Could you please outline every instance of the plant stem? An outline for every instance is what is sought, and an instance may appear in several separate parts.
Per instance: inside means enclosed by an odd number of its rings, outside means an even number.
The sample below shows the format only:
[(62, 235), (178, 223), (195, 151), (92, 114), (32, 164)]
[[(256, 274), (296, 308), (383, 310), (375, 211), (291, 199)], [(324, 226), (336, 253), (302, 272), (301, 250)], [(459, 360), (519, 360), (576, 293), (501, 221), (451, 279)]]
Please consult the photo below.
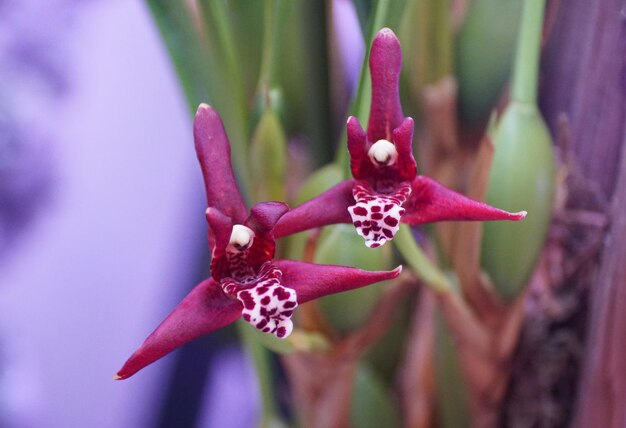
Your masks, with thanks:
[(240, 319), (236, 324), (238, 329), (239, 335), (245, 348), (247, 353), (251, 358), (255, 369), (256, 377), (258, 382), (261, 399), (261, 408), (262, 412), (261, 419), (261, 426), (269, 426), (278, 419), (278, 407), (275, 400), (275, 393), (273, 384), (270, 354), (268, 350), (258, 341), (250, 327)]
[(523, 8), (522, 18), (514, 65), (512, 91), (512, 100), (522, 103), (536, 105), (537, 91), (538, 70), (540, 51), (540, 46), (543, 24), (543, 20), (545, 5), (545, 0), (525, 0)]
[(242, 76), (229, 15), (224, 2), (220, 0), (205, 0), (199, 2), (200, 12), (202, 16), (211, 60), (213, 65), (212, 76), (216, 83), (210, 100), (218, 110), (224, 121), (231, 145), (233, 165), (242, 194), (246, 200), (250, 201), (250, 193), (251, 181), (248, 164), (249, 119), (247, 101), (244, 91)]
[(193, 115), (199, 103), (208, 101), (213, 91), (211, 85), (211, 64), (202, 42), (202, 38), (194, 23), (185, 1), (179, 0), (164, 1), (160, 0), (147, 0), (146, 2), (159, 30), (174, 64), (178, 77), (186, 97), (189, 108)]
[(275, 46), (275, 39), (274, 0), (265, 0), (264, 3), (263, 44), (263, 48), (257, 92), (265, 92), (269, 90), (272, 80)]
[(226, 63), (226, 70), (232, 82), (232, 91), (231, 98), (234, 94), (235, 101), (238, 106), (241, 116), (247, 123), (247, 108), (245, 98), (243, 91), (243, 81), (240, 71), (240, 66), (234, 44), (234, 36), (232, 31), (228, 14), (223, 1), (207, 1), (205, 7), (210, 9), (214, 18), (212, 21), (216, 28), (219, 43), (225, 57)]
[(435, 59), (436, 63), (434, 72), (433, 81), (436, 82), (452, 73), (453, 62), (452, 43), (452, 32), (450, 18), (450, 10), (451, 6), (448, 0), (436, 0), (434, 6), (432, 17), (434, 22), (434, 35), (435, 41), (434, 45), (436, 50)]
[[(369, 61), (369, 53), (371, 42), (378, 30), (382, 28), (387, 17), (391, 0), (378, 0), (368, 35), (365, 36), (366, 51), (355, 97), (350, 108), (351, 114), (357, 117), (361, 123), (365, 123), (368, 116), (371, 99), (371, 77), (368, 65)], [(334, 162), (343, 170), (346, 177), (350, 176), (350, 169), (348, 153), (346, 147), (346, 134), (344, 132), (338, 147)]]
[(445, 275), (428, 258), (416, 242), (408, 225), (401, 224), (400, 228), (397, 233), (393, 241), (396, 247), (415, 274), (431, 288), (437, 292), (450, 292), (455, 290)]

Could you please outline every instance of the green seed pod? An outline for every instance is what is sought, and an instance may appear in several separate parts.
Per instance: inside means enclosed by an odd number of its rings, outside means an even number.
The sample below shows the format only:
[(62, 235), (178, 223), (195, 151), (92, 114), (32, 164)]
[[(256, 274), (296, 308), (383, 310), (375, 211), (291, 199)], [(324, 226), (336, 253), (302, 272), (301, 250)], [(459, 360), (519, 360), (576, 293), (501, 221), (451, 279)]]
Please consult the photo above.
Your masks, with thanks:
[(545, 0), (525, 0), (515, 61), (512, 88), (512, 100), (492, 133), (495, 151), (487, 194), (487, 203), (506, 210), (525, 210), (529, 213), (527, 218), (518, 223), (494, 222), (485, 224), (482, 246), (482, 264), (489, 274), (498, 292), (508, 300), (517, 296), (531, 275), (545, 240), (551, 217), (555, 191), (555, 164), (550, 133), (536, 106), (537, 82), (541, 35)]
[(503, 87), (509, 79), (522, 2), (518, 1), (486, 0), (473, 0), (470, 5), (465, 20), (457, 38), (455, 61), (459, 86), (459, 105), (461, 121), (470, 126), (483, 126), (501, 95)]
[[(314, 261), (321, 264), (332, 264), (350, 266), (370, 270), (388, 270), (391, 265), (391, 246), (387, 245), (374, 249), (366, 247), (363, 240), (355, 231), (353, 225), (341, 224), (327, 227), (324, 231), (319, 241)], [(334, 328), (343, 333), (349, 332), (362, 324), (368, 317), (378, 301), (384, 283), (370, 285), (360, 289), (325, 297), (318, 301), (321, 311), (325, 317)]]
[(278, 200), (285, 200), (284, 186), (286, 163), (286, 137), (278, 117), (272, 109), (267, 109), (263, 114), (255, 130), (250, 149), (250, 164), (253, 181), (253, 193), (255, 201)]
[(435, 364), (436, 392), (436, 416), (437, 426), (444, 428), (465, 428), (470, 426), (470, 414), (468, 406), (468, 392), (459, 359), (458, 348), (453, 337), (446, 324), (441, 311), (437, 311), (435, 337)]
[(545, 240), (551, 217), (555, 188), (555, 164), (550, 133), (535, 105), (513, 102), (506, 110), (496, 126), (492, 136), (495, 148), (495, 153), (491, 170), (487, 195), (487, 202), (496, 207), (511, 211), (527, 210), (528, 216), (521, 222), (485, 222), (481, 259), (483, 268), (488, 272), (498, 292), (507, 299), (514, 299), (526, 283), (533, 270)]
[(402, 426), (398, 411), (391, 398), (393, 395), (385, 383), (371, 367), (365, 363), (361, 363), (357, 368), (354, 382), (352, 398), (350, 420), (352, 426), (356, 428), (379, 427), (393, 428)]

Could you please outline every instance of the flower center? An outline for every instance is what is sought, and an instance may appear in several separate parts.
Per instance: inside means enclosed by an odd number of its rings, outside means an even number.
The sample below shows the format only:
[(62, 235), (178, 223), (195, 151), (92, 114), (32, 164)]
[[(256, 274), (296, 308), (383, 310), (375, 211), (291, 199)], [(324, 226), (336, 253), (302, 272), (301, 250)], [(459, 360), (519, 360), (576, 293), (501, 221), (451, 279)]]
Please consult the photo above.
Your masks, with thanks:
[(282, 272), (268, 261), (262, 267), (258, 275), (253, 282), (242, 283), (230, 278), (223, 279), (220, 284), (225, 293), (239, 300), (243, 306), (242, 315), (244, 320), (263, 332), (273, 334), (278, 338), (285, 338), (290, 335), (293, 329), (291, 318), (293, 311), (298, 305), (296, 291), (281, 284)]
[(247, 227), (243, 225), (236, 224), (233, 227), (230, 238), (229, 243), (227, 247), (227, 251), (232, 252), (241, 252), (246, 250), (251, 247), (255, 235), (254, 231)]
[(378, 166), (388, 166), (393, 165), (396, 161), (398, 157), (398, 153), (395, 145), (387, 140), (382, 139), (379, 140), (371, 146), (368, 152), (368, 155), (373, 163)]
[(386, 241), (393, 239), (399, 228), (400, 222), (405, 210), (402, 206), (407, 199), (411, 192), (410, 182), (402, 182), (390, 194), (380, 194), (365, 183), (361, 182), (354, 186), (353, 193), (356, 203), (348, 208), (349, 213), (358, 234), (364, 238), (366, 246), (374, 248), (384, 245)]
[(231, 276), (237, 280), (245, 283), (253, 278), (255, 273), (249, 262), (249, 250), (253, 244), (255, 233), (249, 227), (237, 224), (233, 226), (229, 243), (226, 248), (226, 258)]

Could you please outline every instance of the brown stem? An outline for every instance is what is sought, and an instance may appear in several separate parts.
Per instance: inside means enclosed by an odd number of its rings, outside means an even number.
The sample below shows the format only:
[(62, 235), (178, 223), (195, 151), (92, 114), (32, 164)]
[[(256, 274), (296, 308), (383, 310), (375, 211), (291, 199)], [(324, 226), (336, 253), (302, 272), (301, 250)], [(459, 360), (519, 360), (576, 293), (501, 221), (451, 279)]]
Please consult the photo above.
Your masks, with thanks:
[(435, 315), (436, 301), (435, 296), (429, 288), (423, 287), (421, 291), (418, 306), (414, 314), (408, 340), (406, 353), (399, 379), (401, 394), (403, 402), (404, 422), (405, 428), (430, 428), (434, 426), (435, 372), (434, 361)]
[(349, 427), (350, 408), (354, 378), (360, 357), (387, 332), (397, 315), (397, 307), (414, 289), (415, 282), (410, 275), (404, 274), (389, 285), (367, 322), (360, 328), (344, 339), (337, 341), (330, 352), (303, 352), (282, 356), (297, 400), (298, 408), (305, 426), (314, 428), (337, 427)]

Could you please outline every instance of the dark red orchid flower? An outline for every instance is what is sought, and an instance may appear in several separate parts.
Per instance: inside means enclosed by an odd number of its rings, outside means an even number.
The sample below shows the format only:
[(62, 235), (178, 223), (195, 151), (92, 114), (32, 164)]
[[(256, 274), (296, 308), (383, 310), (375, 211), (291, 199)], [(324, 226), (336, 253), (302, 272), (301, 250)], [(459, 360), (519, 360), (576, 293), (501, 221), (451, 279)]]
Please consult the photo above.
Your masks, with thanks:
[(277, 338), (286, 338), (294, 328), (290, 317), (297, 305), (326, 295), (354, 289), (377, 282), (397, 277), (401, 270), (371, 272), (349, 267), (312, 264), (298, 261), (280, 260), (274, 261), (275, 245), (273, 230), (277, 222), (289, 209), (283, 202), (267, 202), (255, 204), (249, 215), (236, 184), (230, 161), (230, 145), (219, 115), (209, 105), (201, 104), (197, 112), (194, 125), (195, 146), (204, 177), (208, 206), (206, 214), (209, 225), (209, 244), (212, 249), (211, 277), (197, 285), (144, 342), (116, 375), (116, 379), (125, 379), (183, 344), (230, 324), (241, 317), (261, 331), (274, 334)]
[(399, 228), (400, 222), (415, 225), (432, 222), (454, 220), (522, 220), (527, 212), (510, 213), (466, 197), (427, 177), (418, 175), (416, 163), (412, 153), (412, 143), (414, 123), (411, 117), (404, 118), (399, 95), (399, 80), (401, 69), (402, 56), (400, 44), (392, 30), (385, 28), (378, 32), (372, 44), (369, 61), (372, 83), (372, 97), (367, 133), (354, 116), (349, 118), (347, 124), (348, 149), (350, 156), (353, 179), (342, 182), (315, 198), (292, 210), (280, 219), (273, 233), (278, 237), (308, 229), (336, 223), (352, 223), (368, 247), (377, 247), (392, 239)]

